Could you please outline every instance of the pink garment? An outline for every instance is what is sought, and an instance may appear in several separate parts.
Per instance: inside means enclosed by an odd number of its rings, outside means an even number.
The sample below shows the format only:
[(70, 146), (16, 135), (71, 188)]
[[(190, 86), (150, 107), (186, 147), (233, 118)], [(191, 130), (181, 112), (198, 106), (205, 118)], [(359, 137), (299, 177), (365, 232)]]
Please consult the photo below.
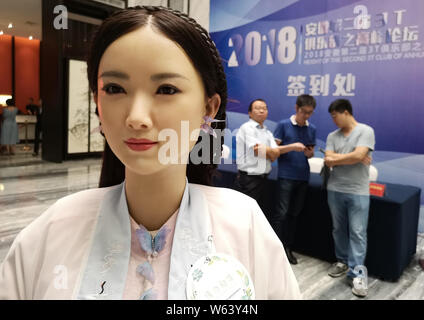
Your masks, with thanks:
[[(136, 270), (139, 265), (147, 261), (147, 254), (142, 249), (136, 234), (136, 231), (139, 227), (136, 221), (130, 216), (131, 226), (131, 252), (126, 282), (126, 285), (123, 297), (124, 300), (138, 300), (144, 291), (151, 287), (144, 277), (137, 272)], [(153, 287), (157, 300), (168, 300), (168, 285), (170, 265), (170, 258), (174, 233), (177, 215), (179, 210), (177, 210), (167, 221), (161, 228), (167, 227), (171, 231), (167, 234), (165, 247), (159, 252), (157, 256), (152, 259), (151, 264), (154, 272), (155, 280)], [(153, 237), (160, 229), (156, 231), (150, 231)]]

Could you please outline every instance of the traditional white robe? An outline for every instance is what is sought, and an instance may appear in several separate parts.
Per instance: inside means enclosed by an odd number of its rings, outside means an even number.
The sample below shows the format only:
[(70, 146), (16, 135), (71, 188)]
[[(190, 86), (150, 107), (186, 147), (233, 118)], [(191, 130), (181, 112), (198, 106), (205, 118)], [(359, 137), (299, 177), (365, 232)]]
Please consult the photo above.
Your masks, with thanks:
[[(124, 184), (117, 186), (87, 190), (67, 196), (59, 200), (18, 234), (0, 268), (0, 299), (81, 299), (81, 283), (86, 284), (89, 257), (92, 252), (93, 240), (103, 219), (100, 212), (114, 206), (108, 204), (121, 202), (121, 208), (126, 207)], [(301, 299), (297, 281), (285, 254), (283, 246), (254, 199), (234, 190), (191, 184), (187, 184), (185, 193), (191, 190), (191, 199), (184, 201), (192, 203), (201, 198), (204, 203), (204, 210), (194, 210), (196, 214), (210, 222), (210, 230), (216, 252), (232, 256), (239, 260), (249, 272), (254, 284), (256, 299)], [(185, 276), (185, 271), (176, 264), (180, 252), (171, 254), (171, 272), (169, 288), (169, 299), (185, 298), (179, 290), (174, 289)], [(177, 223), (173, 243), (173, 251), (179, 246), (184, 249), (187, 244), (197, 241), (189, 229), (193, 220)], [(109, 222), (107, 234), (103, 234), (104, 240), (118, 228)], [(126, 271), (119, 281), (124, 289)], [(122, 216), (129, 215), (125, 208), (122, 212)], [(195, 234), (199, 225), (191, 228)], [(129, 258), (123, 257), (123, 261), (128, 264)], [(177, 232), (181, 238), (176, 242)], [(127, 230), (126, 224), (121, 230)], [(130, 227), (128, 218), (128, 231)]]

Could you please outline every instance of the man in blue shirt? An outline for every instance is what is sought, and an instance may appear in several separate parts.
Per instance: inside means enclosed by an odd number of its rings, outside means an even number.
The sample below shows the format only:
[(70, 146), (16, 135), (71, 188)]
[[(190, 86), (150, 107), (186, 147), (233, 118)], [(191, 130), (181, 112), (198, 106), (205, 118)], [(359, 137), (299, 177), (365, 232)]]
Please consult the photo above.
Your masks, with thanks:
[(275, 213), (271, 219), (271, 223), (275, 231), (284, 245), (288, 259), (291, 264), (297, 264), (297, 259), (293, 254), (291, 249), (294, 243), (296, 228), (297, 217), (302, 210), (305, 200), (310, 173), (308, 158), (314, 157), (314, 147), (316, 143), (316, 127), (307, 121), (313, 113), (316, 106), (316, 102), (314, 97), (305, 94), (298, 97), (295, 106), (296, 113), (288, 119), (280, 121), (274, 132), (274, 136), (279, 147), (280, 155), (278, 159), (278, 191), (279, 199)]

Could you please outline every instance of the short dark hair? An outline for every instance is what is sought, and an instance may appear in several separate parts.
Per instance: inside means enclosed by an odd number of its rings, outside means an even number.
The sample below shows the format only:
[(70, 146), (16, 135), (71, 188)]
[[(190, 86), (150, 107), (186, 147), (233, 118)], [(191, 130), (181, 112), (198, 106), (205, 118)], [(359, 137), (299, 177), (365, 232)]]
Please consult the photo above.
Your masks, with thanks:
[(312, 106), (314, 110), (316, 106), (316, 101), (314, 97), (310, 95), (306, 94), (301, 94), (303, 95), (298, 96), (296, 101), (296, 105), (299, 107), (308, 106)]
[(353, 114), (352, 106), (349, 100), (345, 99), (339, 99), (332, 102), (329, 107), (328, 110), (329, 113), (335, 112), (342, 113), (345, 111), (347, 111), (350, 115), (354, 115)]
[(265, 103), (266, 103), (266, 101), (260, 98), (258, 98), (256, 99), (250, 102), (252, 103), (249, 104), (248, 111), (249, 112), (253, 111), (252, 110), (253, 103), (257, 101), (261, 101)]
[(6, 101), (6, 105), (9, 106), (14, 106), (15, 104), (14, 100), (12, 99), (7, 99)]

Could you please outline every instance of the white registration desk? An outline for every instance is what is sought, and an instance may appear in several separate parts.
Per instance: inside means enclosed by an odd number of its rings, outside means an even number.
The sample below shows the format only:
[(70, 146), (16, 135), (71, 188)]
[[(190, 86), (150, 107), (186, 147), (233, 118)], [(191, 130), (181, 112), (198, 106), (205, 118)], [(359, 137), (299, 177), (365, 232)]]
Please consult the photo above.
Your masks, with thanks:
[(35, 136), (35, 125), (37, 120), (35, 115), (16, 115), (16, 121), (18, 125), (18, 134), (19, 140), (22, 142), (20, 143), (25, 142), (26, 136), (26, 129), (27, 131), (27, 139), (29, 140), (33, 140)]

